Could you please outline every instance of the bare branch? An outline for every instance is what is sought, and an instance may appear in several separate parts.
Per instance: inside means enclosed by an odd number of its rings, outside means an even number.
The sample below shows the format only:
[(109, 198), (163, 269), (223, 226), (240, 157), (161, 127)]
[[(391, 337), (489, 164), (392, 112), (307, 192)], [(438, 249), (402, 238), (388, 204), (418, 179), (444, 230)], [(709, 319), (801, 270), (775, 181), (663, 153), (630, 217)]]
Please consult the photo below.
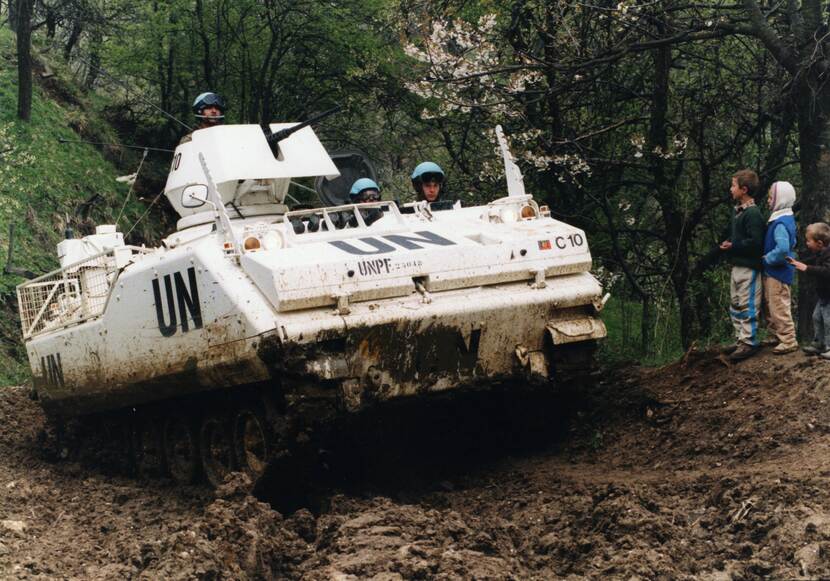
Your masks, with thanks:
[(793, 75), (797, 74), (798, 70), (798, 64), (796, 59), (792, 52), (789, 48), (768, 23), (755, 0), (742, 0), (750, 20), (753, 35), (757, 37), (764, 45), (778, 62)]

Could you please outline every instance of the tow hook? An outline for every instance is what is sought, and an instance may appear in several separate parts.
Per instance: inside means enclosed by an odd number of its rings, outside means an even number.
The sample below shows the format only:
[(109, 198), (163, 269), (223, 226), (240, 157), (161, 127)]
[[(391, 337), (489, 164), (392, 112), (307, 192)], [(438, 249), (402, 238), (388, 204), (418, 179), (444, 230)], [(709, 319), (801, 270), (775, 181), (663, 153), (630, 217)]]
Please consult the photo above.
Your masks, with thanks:
[(370, 366), (367, 372), (366, 378), (368, 385), (377, 390), (381, 387), (382, 383), (383, 376), (381, 370), (374, 366)]
[(416, 289), (422, 296), (421, 302), (424, 304), (429, 304), (432, 302), (432, 298), (429, 292), (428, 292), (421, 281), (415, 281), (415, 285)]
[(604, 296), (595, 298), (592, 302), (592, 304), (596, 313), (600, 313), (603, 309), (605, 305), (610, 298), (610, 293), (606, 293)]
[(336, 299), (337, 304), (336, 309), (336, 313), (339, 315), (347, 315), (351, 313), (351, 310), (349, 302), (349, 298), (350, 298), (348, 294), (339, 294), (332, 297)]
[(527, 367), (529, 363), (529, 357), (527, 348), (520, 345), (516, 347), (515, 354), (519, 362), (523, 367)]
[(523, 345), (516, 346), (515, 354), (519, 362), (524, 369), (530, 381), (537, 382), (543, 382), (548, 380), (549, 376), (549, 367), (547, 359), (543, 351), (530, 351)]

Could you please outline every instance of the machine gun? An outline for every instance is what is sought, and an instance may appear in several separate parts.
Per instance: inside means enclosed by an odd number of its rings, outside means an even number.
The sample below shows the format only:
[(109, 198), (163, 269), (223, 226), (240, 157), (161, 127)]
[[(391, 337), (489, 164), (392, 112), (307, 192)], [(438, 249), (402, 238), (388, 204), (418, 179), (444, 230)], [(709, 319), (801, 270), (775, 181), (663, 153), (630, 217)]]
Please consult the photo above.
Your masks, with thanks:
[(335, 113), (340, 111), (342, 107), (339, 105), (328, 110), (318, 114), (296, 125), (274, 132), (271, 131), (270, 126), (265, 122), (261, 126), (266, 139), (275, 157), (279, 155), (279, 142), (287, 138), (294, 133)]

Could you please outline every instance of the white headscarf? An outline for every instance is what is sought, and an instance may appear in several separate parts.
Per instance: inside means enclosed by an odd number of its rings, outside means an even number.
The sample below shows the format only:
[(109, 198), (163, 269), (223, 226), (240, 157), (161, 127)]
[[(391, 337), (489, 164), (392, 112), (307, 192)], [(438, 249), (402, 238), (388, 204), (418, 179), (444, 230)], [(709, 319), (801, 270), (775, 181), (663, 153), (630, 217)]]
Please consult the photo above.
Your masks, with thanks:
[(792, 207), (795, 203), (796, 195), (794, 187), (789, 182), (783, 181), (779, 181), (773, 183), (770, 189), (771, 195), (771, 206), (772, 212), (767, 222), (771, 222), (778, 218), (788, 215), (793, 215)]

